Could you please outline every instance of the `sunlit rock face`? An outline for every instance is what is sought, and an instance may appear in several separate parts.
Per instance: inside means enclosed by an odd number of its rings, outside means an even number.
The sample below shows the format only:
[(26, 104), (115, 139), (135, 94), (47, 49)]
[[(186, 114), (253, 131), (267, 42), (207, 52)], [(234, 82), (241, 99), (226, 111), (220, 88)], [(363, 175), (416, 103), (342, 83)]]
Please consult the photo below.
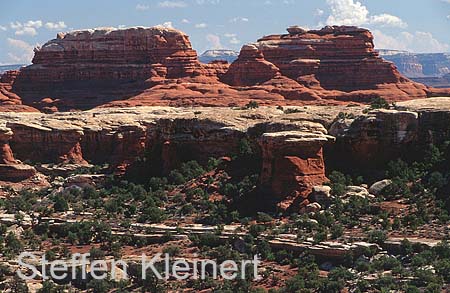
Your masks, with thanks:
[[(450, 89), (436, 90), (410, 80), (400, 74), (394, 64), (379, 57), (373, 46), (373, 35), (366, 29), (344, 26), (328, 26), (318, 30), (307, 30), (296, 26), (288, 27), (288, 34), (265, 36), (254, 43), (243, 46), (237, 59), (231, 64), (220, 60), (207, 64), (201, 63), (186, 34), (174, 29), (159, 27), (136, 27), (123, 29), (103, 28), (59, 33), (56, 38), (35, 49), (33, 64), (4, 74), (0, 80), (0, 111), (40, 111), (48, 113), (60, 111), (85, 110), (100, 107), (164, 106), (242, 106), (256, 100), (260, 105), (333, 105), (351, 103), (370, 103), (374, 98), (381, 97), (391, 102), (436, 96), (450, 96)], [(210, 52), (213, 56), (218, 52)]]

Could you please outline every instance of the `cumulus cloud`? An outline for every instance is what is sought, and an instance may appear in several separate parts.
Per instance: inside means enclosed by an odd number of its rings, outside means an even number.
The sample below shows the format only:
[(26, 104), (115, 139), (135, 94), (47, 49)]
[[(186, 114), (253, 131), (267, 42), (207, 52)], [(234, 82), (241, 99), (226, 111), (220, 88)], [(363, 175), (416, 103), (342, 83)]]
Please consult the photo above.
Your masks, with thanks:
[(157, 25), (157, 26), (165, 28), (174, 28), (173, 25), (173, 23), (169, 21), (167, 22), (165, 22), (162, 24)]
[(316, 9), (315, 13), (314, 11), (314, 16), (319, 17), (323, 15), (324, 15), (325, 11), (324, 13), (324, 10), (320, 9)]
[(0, 25), (0, 31), (7, 31), (7, 27)]
[(17, 48), (23, 50), (33, 50), (33, 49), (32, 45), (22, 40), (17, 39), (7, 38), (7, 43), (10, 47)]
[(233, 37), (228, 41), (232, 44), (239, 44), (242, 42), (240, 40), (235, 37)]
[(24, 27), (15, 31), (15, 35), (19, 35), (20, 36), (24, 35), (31, 36), (36, 36), (37, 34), (37, 32), (35, 28), (33, 27)]
[(30, 44), (22, 40), (10, 38), (7, 38), (7, 42), (8, 46), (15, 52), (9, 52), (8, 55), (11, 60), (11, 61), (21, 63), (30, 63), (31, 60), (33, 56), (33, 51), (34, 47)]
[(379, 14), (381, 15), (376, 15), (371, 17), (370, 22), (370, 24), (377, 25), (382, 26), (380, 27), (388, 26), (393, 27), (406, 28), (407, 24), (400, 18), (399, 17), (388, 14)]
[(30, 20), (23, 24), (24, 27), (32, 27), (37, 29), (38, 28), (42, 27), (43, 23), (41, 20), (38, 20), (34, 21)]
[(384, 14), (370, 16), (369, 10), (361, 2), (353, 0), (327, 0), (327, 3), (330, 7), (331, 12), (326, 21), (326, 25), (354, 25), (358, 26), (365, 25), (371, 25), (383, 27), (394, 27), (403, 28), (407, 27), (407, 23), (400, 18), (391, 14), (383, 13)]
[(187, 6), (187, 4), (185, 2), (181, 1), (163, 1), (158, 3), (158, 7), (165, 8), (183, 8)]
[(59, 30), (67, 28), (67, 26), (64, 21), (60, 21), (58, 22), (47, 22), (45, 25), (46, 28), (50, 30)]
[(137, 4), (135, 8), (136, 10), (141, 11), (149, 10), (150, 8), (150, 6), (146, 4)]
[(33, 21), (31, 20), (24, 23), (18, 22), (11, 22), (10, 24), (10, 28), (14, 30), (15, 30), (15, 35), (24, 36), (22, 35), (33, 36), (37, 35), (37, 33), (36, 29), (42, 27), (42, 21), (40, 20)]
[(198, 23), (200, 24), (195, 24), (195, 28), (206, 28), (207, 26), (207, 24), (205, 23)]
[(248, 22), (249, 20), (248, 18), (244, 17), (236, 17), (229, 20), (229, 21), (233, 23), (240, 22)]
[(181, 22), (183, 23), (188, 24), (191, 22), (187, 19), (182, 19)]
[(36, 36), (37, 34), (37, 29), (39, 29), (43, 27), (50, 30), (58, 30), (63, 29), (67, 27), (66, 25), (63, 21), (53, 22), (49, 22), (45, 23), (41, 20), (30, 20), (26, 22), (18, 22), (18, 21), (10, 23), (10, 28), (15, 31), (15, 35), (22, 36)]
[(222, 49), (223, 47), (221, 43), (220, 37), (216, 35), (212, 34), (208, 34), (206, 37), (206, 38), (210, 45), (211, 49)]
[(225, 33), (224, 36), (228, 38), (236, 37), (237, 35), (234, 33)]
[(207, 4), (216, 5), (220, 3), (220, 0), (196, 0), (196, 3), (199, 5), (203, 5)]
[(450, 48), (448, 44), (441, 42), (434, 37), (431, 33), (427, 32), (416, 31), (415, 33), (403, 32), (395, 36), (395, 37), (384, 33), (379, 30), (373, 30), (374, 37), (374, 41), (376, 48), (383, 49), (389, 49), (402, 50), (420, 53), (434, 53), (447, 52)]
[(367, 23), (369, 12), (367, 8), (358, 1), (354, 2), (353, 0), (327, 0), (327, 3), (330, 7), (331, 13), (328, 17), (326, 23), (329, 25), (361, 25)]

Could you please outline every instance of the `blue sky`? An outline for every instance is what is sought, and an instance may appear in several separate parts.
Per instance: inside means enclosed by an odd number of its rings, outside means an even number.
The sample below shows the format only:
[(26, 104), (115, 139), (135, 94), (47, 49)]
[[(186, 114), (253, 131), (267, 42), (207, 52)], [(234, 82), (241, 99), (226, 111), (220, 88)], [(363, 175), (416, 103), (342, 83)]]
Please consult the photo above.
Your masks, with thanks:
[(374, 32), (376, 47), (405, 50), (417, 52), (450, 52), (450, 0), (258, 0), (128, 0), (79, 0), (75, 1), (49, 0), (0, 0), (0, 64), (29, 63), (33, 54), (32, 49), (55, 37), (58, 31), (98, 27), (143, 26), (165, 25), (180, 29), (189, 35), (194, 48), (200, 52), (207, 49), (220, 48), (239, 50), (243, 44), (254, 41), (263, 35), (285, 33), (285, 28), (291, 25), (298, 25), (310, 28), (316, 28), (329, 24), (356, 25), (369, 28)]

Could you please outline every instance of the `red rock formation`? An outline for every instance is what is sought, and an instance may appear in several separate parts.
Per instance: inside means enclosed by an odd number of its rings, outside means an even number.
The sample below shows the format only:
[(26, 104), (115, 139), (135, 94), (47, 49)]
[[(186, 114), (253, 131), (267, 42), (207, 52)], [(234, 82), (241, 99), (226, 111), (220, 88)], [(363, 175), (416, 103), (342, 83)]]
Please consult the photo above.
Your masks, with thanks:
[[(307, 31), (297, 27), (288, 28), (289, 34), (265, 36), (250, 46), (244, 46), (238, 59), (230, 67), (230, 69), (221, 80), (231, 85), (255, 85), (263, 83), (270, 84), (269, 78), (274, 77), (278, 69), (282, 75), (299, 83), (303, 88), (281, 92), (286, 99), (298, 98), (302, 99), (300, 93), (305, 94), (305, 87), (313, 91), (316, 97), (339, 100), (368, 102), (379, 95), (390, 101), (427, 97), (430, 93), (425, 86), (411, 81), (401, 75), (393, 63), (383, 60), (374, 49), (372, 35), (369, 30), (353, 27), (326, 27), (320, 30)], [(249, 61), (249, 52), (258, 52), (250, 56), (252, 61)], [(305, 95), (312, 97), (311, 92)], [(264, 68), (263, 64), (271, 64)]]
[(262, 151), (262, 158), (263, 164), (260, 178), (262, 186), (267, 186), (271, 191), (273, 196), (277, 197), (280, 201), (279, 206), (282, 210), (292, 209), (297, 211), (302, 207), (307, 204), (307, 197), (310, 193), (313, 186), (322, 184), (327, 181), (325, 174), (325, 167), (322, 148), (324, 144), (333, 138), (322, 133), (315, 133), (295, 131), (284, 131), (286, 132), (267, 133), (263, 134), (259, 141)]
[(138, 27), (134, 28), (116, 30), (110, 28), (70, 32), (66, 34), (62, 33), (58, 34), (56, 39), (49, 41), (40, 48), (36, 48), (33, 64), (22, 69), (13, 83), (13, 91), (19, 93), (25, 103), (33, 105), (39, 103), (41, 99), (50, 97), (59, 100), (59, 104), (54, 105), (63, 110), (74, 108), (90, 108), (101, 105), (113, 100), (127, 98), (166, 80), (177, 79), (185, 77), (206, 76), (216, 76), (225, 72), (229, 66), (225, 64), (213, 64), (203, 65), (198, 61), (196, 52), (192, 48), (188, 37), (180, 31), (160, 27), (146, 28)]
[(47, 126), (18, 122), (7, 123), (7, 127), (13, 131), (12, 145), (15, 151), (21, 154), (21, 159), (44, 163), (60, 163), (83, 164), (87, 164), (83, 157), (81, 150), (80, 142), (83, 135), (82, 129), (75, 126), (68, 127), (63, 124)]
[(97, 29), (58, 34), (57, 38), (36, 49), (33, 65), (23, 68), (18, 72), (11, 72), (2, 77), (0, 88), (0, 110), (22, 109), (30, 106), (48, 112), (105, 107), (155, 105), (184, 106), (219, 106), (244, 105), (253, 100), (263, 105), (341, 104), (351, 102), (369, 103), (374, 97), (382, 97), (391, 102), (440, 95), (450, 95), (450, 90), (435, 90), (409, 80), (400, 75), (395, 66), (379, 57), (373, 46), (373, 35), (367, 30), (354, 27), (326, 27), (320, 30), (307, 30), (297, 27), (289, 27), (289, 34), (266, 36), (254, 43), (243, 47), (238, 59), (230, 65), (223, 62), (201, 64), (186, 35), (180, 31), (160, 27), (148, 28), (139, 27), (126, 29)]
[(12, 92), (12, 85), (20, 71), (15, 70), (13, 71), (8, 71), (2, 75), (0, 75), (0, 111), (7, 112), (34, 112), (39, 110), (33, 108), (29, 106), (22, 105), (22, 101), (20, 97), (16, 94)]
[(9, 145), (9, 140), (11, 139), (12, 135), (13, 134), (11, 130), (7, 129), (0, 128), (0, 164), (10, 164), (17, 163), (15, 159), (14, 158), (12, 151)]
[(22, 164), (15, 159), (12, 151), (9, 145), (9, 141), (12, 139), (13, 133), (10, 129), (6, 128), (0, 128), (0, 181), (5, 181), (3, 180), (14, 182), (24, 180), (29, 178), (36, 174), (36, 170), (30, 166)]
[(239, 62), (234, 62), (230, 67), (226, 74), (223, 77), (223, 81), (229, 84), (237, 86), (249, 86), (265, 82), (279, 75), (279, 69), (271, 63), (265, 60), (261, 51), (255, 45), (244, 45), (238, 58)]

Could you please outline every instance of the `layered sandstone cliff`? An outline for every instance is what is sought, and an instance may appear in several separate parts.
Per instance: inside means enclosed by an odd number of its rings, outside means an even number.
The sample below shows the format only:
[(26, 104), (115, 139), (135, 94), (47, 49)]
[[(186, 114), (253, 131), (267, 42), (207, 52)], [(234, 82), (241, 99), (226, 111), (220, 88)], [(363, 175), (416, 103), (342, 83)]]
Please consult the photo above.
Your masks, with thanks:
[(197, 54), (192, 48), (188, 36), (178, 30), (160, 27), (145, 28), (140, 26), (126, 29), (105, 28), (59, 33), (56, 38), (35, 49), (35, 55), (31, 66), (24, 67), (14, 78), (9, 80), (13, 85), (13, 91), (19, 94), (25, 103), (35, 105), (39, 108), (56, 106), (62, 110), (72, 108), (86, 109), (113, 101), (135, 96), (146, 89), (167, 80), (189, 77), (203, 76), (207, 77), (214, 76), (227, 68), (222, 65), (203, 65), (198, 61)]
[(255, 99), (261, 105), (341, 104), (351, 102), (367, 103), (376, 97), (382, 97), (390, 101), (396, 101), (440, 95), (450, 95), (450, 90), (442, 89), (437, 91), (403, 77), (392, 63), (384, 61), (373, 48), (373, 35), (367, 30), (354, 27), (342, 27), (334, 26), (316, 30), (307, 30), (297, 27), (289, 27), (288, 34), (265, 36), (255, 43), (243, 46), (238, 59), (230, 65), (226, 62), (200, 63), (186, 34), (174, 29), (159, 27), (148, 28), (140, 27), (121, 29), (105, 28), (61, 33), (53, 40), (36, 49), (33, 64), (14, 72), (8, 72), (0, 78), (0, 107), (4, 110), (22, 111), (34, 108), (46, 112), (50, 112), (109, 107), (164, 105), (175, 106), (219, 106), (244, 105)]
[(261, 192), (284, 210), (298, 210), (307, 205), (312, 187), (326, 182), (326, 172), (336, 161), (351, 169), (361, 167), (367, 170), (384, 169), (386, 163), (415, 148), (422, 148), (430, 143), (437, 144), (450, 140), (450, 98), (431, 98), (398, 103), (396, 109), (374, 111), (364, 114), (363, 107), (329, 106), (312, 106), (281, 110), (274, 107), (263, 107), (252, 110), (243, 110), (227, 108), (202, 108), (141, 107), (118, 109), (99, 109), (82, 112), (46, 114), (38, 113), (0, 113), (0, 180), (18, 181), (32, 176), (35, 170), (17, 160), (61, 165), (110, 164), (110, 170), (122, 175), (135, 170), (143, 174), (142, 168), (165, 175), (185, 161), (194, 160), (204, 164), (212, 157), (218, 158), (237, 154), (243, 138), (250, 141), (261, 163), (259, 171)]
[[(261, 184), (280, 205), (284, 210), (290, 207), (299, 209), (300, 205), (307, 197), (313, 185), (321, 184), (326, 181), (322, 150), (323, 145), (332, 139), (321, 124), (301, 120), (293, 121), (280, 110), (273, 108), (264, 108), (260, 110), (235, 110), (227, 108), (198, 108), (194, 110), (187, 108), (148, 107), (115, 110), (107, 109), (75, 113), (43, 114), (0, 114), (0, 126), (4, 128), (2, 139), (2, 158), (9, 165), (17, 163), (12, 155), (11, 148), (19, 160), (45, 164), (57, 164), (61, 166), (69, 164), (109, 164), (112, 171), (121, 175), (143, 167), (164, 176), (185, 161), (194, 160), (205, 164), (210, 157), (217, 158), (238, 154), (241, 140), (248, 139), (256, 146), (260, 145), (261, 150), (255, 150), (261, 157)], [(9, 178), (17, 181), (24, 178)]]
[(350, 100), (366, 102), (376, 96), (381, 96), (391, 101), (407, 100), (414, 98), (424, 98), (432, 94), (426, 86), (411, 81), (401, 75), (393, 63), (383, 60), (374, 49), (373, 36), (366, 28), (329, 26), (319, 30), (305, 30), (298, 27), (288, 28), (289, 34), (267, 36), (259, 39), (256, 43), (242, 47), (240, 56), (231, 66), (223, 78), (224, 82), (236, 86), (261, 84), (280, 74), (295, 81), (306, 88), (314, 90), (322, 99)]

